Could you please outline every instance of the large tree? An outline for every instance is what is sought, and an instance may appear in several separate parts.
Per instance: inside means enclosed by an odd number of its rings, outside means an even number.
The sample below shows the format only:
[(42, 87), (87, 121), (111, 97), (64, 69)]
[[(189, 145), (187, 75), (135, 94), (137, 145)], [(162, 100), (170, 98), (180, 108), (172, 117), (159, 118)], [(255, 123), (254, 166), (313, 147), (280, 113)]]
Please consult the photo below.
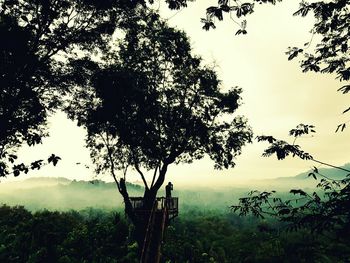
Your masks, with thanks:
[(164, 182), (168, 168), (171, 164), (190, 163), (207, 155), (213, 160), (217, 169), (233, 167), (235, 158), (241, 151), (242, 146), (251, 141), (252, 133), (244, 117), (233, 115), (240, 103), (240, 88), (234, 88), (223, 92), (215, 71), (209, 67), (203, 65), (201, 58), (193, 55), (187, 36), (182, 32), (169, 27), (155, 13), (146, 13), (141, 10), (133, 12), (132, 19), (125, 21), (123, 30), (118, 32), (119, 38), (115, 47), (98, 61), (93, 62), (90, 58), (84, 58), (80, 62), (79, 72), (74, 73), (82, 76), (81, 88), (78, 88), (67, 110), (71, 117), (87, 128), (87, 144), (91, 151), (91, 157), (97, 165), (97, 172), (110, 172), (114, 179), (118, 189), (124, 199), (126, 213), (136, 227), (136, 231), (141, 234), (139, 244), (143, 240), (142, 236), (145, 230), (145, 220), (135, 215), (125, 184), (128, 168), (132, 169), (140, 175), (144, 185), (143, 205), (146, 210), (151, 210), (158, 191)]
[[(22, 171), (27, 172), (29, 167), (22, 164), (9, 168), (9, 163), (15, 162), (17, 148), (24, 143), (33, 145), (41, 142), (42, 137), (47, 134), (45, 129), (47, 116), (60, 105), (72, 82), (66, 82), (65, 75), (72, 69), (67, 66), (67, 57), (73, 59), (76, 55), (77, 50), (88, 52), (103, 48), (106, 39), (112, 35), (125, 10), (133, 8), (137, 5), (129, 1), (104, 1), (82, 0), (75, 1), (67, 0), (58, 1), (54, 0), (35, 0), (31, 1), (17, 0), (1, 0), (0, 5), (0, 33), (2, 38), (0, 44), (0, 176), (5, 176), (13, 172), (16, 176)], [(41, 160), (34, 163), (34, 168), (40, 168)]]

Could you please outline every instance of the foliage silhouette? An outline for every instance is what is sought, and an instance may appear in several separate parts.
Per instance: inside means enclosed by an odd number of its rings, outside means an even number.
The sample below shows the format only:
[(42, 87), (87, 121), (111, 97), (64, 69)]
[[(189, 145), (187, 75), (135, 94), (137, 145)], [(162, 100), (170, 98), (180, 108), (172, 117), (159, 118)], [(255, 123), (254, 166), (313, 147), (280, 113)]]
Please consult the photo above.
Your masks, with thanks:
[[(299, 9), (294, 12), (293, 15), (303, 17), (312, 14), (314, 18), (314, 24), (310, 30), (311, 38), (301, 47), (289, 47), (286, 52), (289, 60), (300, 58), (300, 65), (304, 73), (310, 71), (336, 75), (336, 78), (347, 83), (337, 90), (345, 94), (350, 92), (350, 84), (348, 83), (350, 79), (349, 54), (349, 47), (348, 43), (350, 38), (349, 29), (350, 25), (349, 12), (350, 4), (348, 0), (340, 0), (328, 1), (322, 0), (309, 2), (302, 0), (299, 5)], [(254, 12), (256, 8), (255, 4), (270, 4), (275, 5), (283, 0), (248, 0), (243, 2), (231, 0), (213, 0), (213, 5), (206, 9), (206, 17), (201, 19), (204, 30), (216, 29), (216, 21), (223, 21), (225, 14), (238, 28), (234, 35), (247, 34), (247, 22), (246, 17)], [(347, 123), (343, 123), (338, 126), (337, 131), (343, 131)], [(179, 3), (179, 6), (186, 7), (186, 1), (174, 1)], [(349, 112), (350, 106), (343, 111), (343, 113)]]
[[(17, 159), (16, 152), (17, 148), (25, 142), (30, 146), (41, 142), (42, 137), (47, 135), (46, 128), (47, 116), (60, 106), (65, 95), (69, 90), (71, 82), (67, 82), (65, 76), (70, 68), (65, 65), (68, 58), (72, 60), (78, 50), (91, 53), (95, 49), (105, 44), (104, 40), (112, 35), (119, 19), (126, 8), (132, 8), (136, 6), (128, 1), (89, 1), (81, 0), (77, 1), (67, 0), (60, 1), (46, 0), (25, 1), (21, 0), (5, 0), (0, 2), (0, 33), (2, 37), (0, 44), (0, 83), (1, 87), (0, 100), (0, 176), (5, 176), (13, 173), (18, 176), (18, 171), (28, 171), (24, 169), (15, 169), (8, 167)], [(35, 168), (40, 167), (39, 159), (35, 164)], [(17, 168), (26, 166), (23, 164), (18, 164)]]
[(240, 215), (246, 215), (250, 213), (257, 217), (264, 218), (264, 215), (275, 217), (284, 222), (288, 222), (290, 229), (295, 230), (302, 228), (308, 228), (318, 232), (336, 231), (339, 235), (343, 236), (350, 232), (349, 223), (350, 216), (348, 208), (350, 204), (350, 170), (322, 162), (313, 158), (311, 155), (300, 150), (300, 146), (294, 144), (297, 137), (307, 134), (315, 132), (314, 126), (301, 124), (297, 128), (290, 131), (290, 135), (295, 138), (292, 145), (284, 141), (277, 140), (270, 136), (257, 136), (258, 141), (268, 141), (271, 145), (264, 151), (263, 156), (269, 156), (276, 154), (278, 160), (284, 159), (290, 154), (299, 158), (313, 161), (320, 164), (332, 167), (344, 172), (344, 177), (340, 179), (333, 179), (322, 173), (315, 166), (308, 176), (320, 181), (316, 187), (320, 190), (309, 193), (301, 189), (291, 189), (290, 193), (297, 196), (295, 199), (284, 200), (276, 195), (276, 191), (266, 191), (262, 192), (256, 191), (251, 191), (247, 197), (240, 198), (239, 204), (231, 207), (234, 211), (238, 211)]
[[(235, 88), (223, 93), (214, 70), (201, 65), (201, 58), (192, 55), (188, 38), (184, 33), (169, 27), (154, 13), (147, 13), (135, 10), (125, 22), (116, 50), (104, 55), (100, 62), (95, 62), (88, 58), (81, 59), (81, 64), (90, 65), (91, 70), (79, 73), (87, 83), (78, 91), (67, 109), (69, 116), (78, 120), (79, 125), (84, 125), (88, 130), (87, 144), (91, 151), (91, 157), (97, 165), (97, 172), (111, 172), (118, 189), (124, 199), (126, 212), (136, 227), (144, 231), (144, 220), (135, 216), (125, 184), (128, 168), (135, 170), (140, 176), (144, 184), (144, 208), (150, 211), (159, 189), (163, 185), (168, 167), (174, 163), (190, 163), (207, 155), (213, 160), (217, 169), (234, 167), (234, 157), (241, 153), (241, 147), (251, 141), (252, 134), (243, 117), (233, 115), (240, 103), (240, 88)], [(122, 171), (123, 175), (118, 178), (116, 170)]]

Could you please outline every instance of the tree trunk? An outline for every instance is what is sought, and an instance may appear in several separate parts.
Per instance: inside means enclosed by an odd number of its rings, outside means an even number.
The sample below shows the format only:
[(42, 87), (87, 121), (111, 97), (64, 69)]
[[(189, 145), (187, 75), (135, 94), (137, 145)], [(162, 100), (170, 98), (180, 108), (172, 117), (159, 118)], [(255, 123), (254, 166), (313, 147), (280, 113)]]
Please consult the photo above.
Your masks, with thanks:
[(125, 212), (127, 216), (130, 220), (133, 225), (134, 225), (135, 229), (134, 236), (135, 234), (135, 239), (138, 245), (138, 253), (140, 257), (141, 255), (145, 238), (150, 217), (153, 206), (156, 199), (157, 190), (153, 188), (151, 189), (146, 189), (143, 198), (143, 204), (142, 211), (148, 211), (141, 214), (136, 214), (132, 205), (127, 191), (126, 186), (124, 179), (120, 179), (120, 192), (123, 198), (125, 205)]
[(123, 197), (125, 205), (125, 212), (128, 217), (131, 221), (135, 228), (135, 238), (138, 245), (138, 252), (140, 256), (141, 256), (147, 231), (152, 210), (156, 200), (157, 193), (160, 188), (163, 184), (165, 179), (165, 175), (167, 170), (167, 165), (164, 165), (160, 171), (159, 177), (153, 187), (149, 189), (145, 189), (143, 200), (143, 205), (142, 209), (144, 212), (136, 214), (132, 206), (126, 187), (125, 180), (120, 178), (120, 192)]
[(119, 183), (120, 187), (119, 190), (123, 198), (125, 205), (125, 212), (128, 217), (132, 222), (133, 224), (137, 223), (137, 218), (134, 212), (127, 190), (125, 180), (122, 178), (121, 178)]

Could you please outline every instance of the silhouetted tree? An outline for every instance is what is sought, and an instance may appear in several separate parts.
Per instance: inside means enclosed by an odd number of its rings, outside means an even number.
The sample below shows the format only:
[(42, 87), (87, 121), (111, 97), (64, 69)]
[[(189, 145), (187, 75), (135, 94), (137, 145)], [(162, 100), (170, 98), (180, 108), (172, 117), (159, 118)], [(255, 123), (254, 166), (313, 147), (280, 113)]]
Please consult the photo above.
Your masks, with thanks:
[[(234, 88), (222, 93), (220, 83), (214, 70), (202, 65), (201, 58), (192, 55), (188, 37), (182, 32), (168, 27), (155, 13), (134, 12), (130, 20), (125, 21), (117, 46), (110, 53), (103, 56), (100, 63), (94, 63), (88, 58), (81, 60), (82, 65), (90, 65), (90, 71), (85, 67), (80, 73), (87, 82), (76, 94), (67, 110), (71, 117), (78, 120), (79, 125), (84, 125), (88, 130), (87, 144), (91, 151), (91, 157), (97, 165), (97, 172), (111, 172), (125, 203), (125, 211), (136, 227), (137, 231), (142, 234), (145, 229), (145, 222), (135, 216), (125, 183), (128, 167), (138, 172), (144, 184), (144, 209), (151, 210), (158, 191), (163, 184), (169, 165), (181, 163), (190, 163), (207, 155), (213, 160), (217, 169), (233, 167), (235, 156), (241, 153), (241, 147), (251, 141), (252, 134), (243, 117), (233, 115), (240, 103), (240, 88)], [(123, 175), (118, 178), (116, 170), (122, 171)]]
[[(70, 82), (65, 83), (64, 76), (70, 68), (65, 66), (69, 58), (73, 59), (77, 51), (93, 52), (97, 47), (102, 48), (105, 43), (105, 38), (111, 37), (124, 10), (135, 7), (135, 4), (124, 1), (90, 1), (80, 0), (76, 1), (68, 0), (57, 1), (51, 0), (35, 0), (31, 1), (17, 0), (2, 0), (0, 4), (0, 83), (1, 87), (0, 100), (0, 176), (5, 176), (13, 172), (17, 176), (21, 171), (26, 172), (33, 166), (21, 164), (11, 171), (8, 164), (16, 161), (16, 150), (21, 144), (26, 143), (31, 146), (40, 143), (43, 136), (47, 135), (45, 128), (47, 115), (58, 107), (62, 101), (62, 97), (69, 91)], [(33, 165), (38, 169), (44, 161), (40, 160)]]

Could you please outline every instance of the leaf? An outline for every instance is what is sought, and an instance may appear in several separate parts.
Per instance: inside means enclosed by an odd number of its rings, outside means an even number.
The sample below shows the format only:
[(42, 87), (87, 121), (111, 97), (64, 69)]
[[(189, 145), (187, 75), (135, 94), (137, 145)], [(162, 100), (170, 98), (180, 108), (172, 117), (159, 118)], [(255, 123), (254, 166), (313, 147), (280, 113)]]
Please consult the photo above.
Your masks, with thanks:
[(341, 132), (343, 132), (346, 127), (346, 124), (344, 123), (341, 128)]
[(288, 58), (289, 61), (293, 59), (298, 56), (298, 53), (300, 52), (295, 51), (291, 53)]
[(202, 18), (201, 20), (204, 24), (202, 28), (203, 29), (207, 31), (211, 30), (210, 29), (210, 28), (215, 29), (216, 27), (215, 25), (211, 20), (205, 19)]
[(39, 160), (32, 162), (30, 166), (31, 168), (31, 170), (35, 170), (35, 169), (39, 170), (41, 168), (43, 160)]
[(337, 126), (335, 133), (337, 133), (339, 130), (341, 126), (341, 124)]
[(308, 177), (312, 176), (316, 181), (317, 179), (317, 178), (315, 174), (314, 173), (310, 173), (309, 172)]
[(243, 3), (241, 6), (242, 11), (242, 15), (245, 16), (248, 14), (254, 13), (253, 12), (253, 10), (254, 4), (250, 3)]
[(239, 19), (241, 17), (242, 13), (242, 9), (239, 7), (237, 7), (236, 15)]
[(9, 154), (8, 159), (10, 163), (14, 163), (17, 158), (17, 156), (12, 154)]
[(222, 11), (221, 9), (215, 6), (211, 6), (206, 9), (207, 14), (211, 17), (214, 16), (218, 18), (219, 20), (223, 20), (223, 16)]
[(349, 111), (350, 109), (350, 107), (348, 108), (347, 109), (343, 111), (343, 114)]
[(342, 123), (344, 124), (339, 124), (337, 127), (336, 131), (334, 132), (338, 132), (340, 130), (342, 133), (346, 127), (346, 123)]
[(218, 8), (215, 6), (211, 6), (207, 8), (206, 11), (206, 12), (210, 14), (216, 12), (214, 11)]
[(346, 85), (342, 87), (337, 90), (343, 92), (343, 94), (349, 93), (350, 91), (350, 85)]
[(53, 154), (48, 158), (48, 163), (51, 163), (51, 161), (53, 165), (56, 166), (59, 160), (61, 160), (61, 159), (60, 157)]

